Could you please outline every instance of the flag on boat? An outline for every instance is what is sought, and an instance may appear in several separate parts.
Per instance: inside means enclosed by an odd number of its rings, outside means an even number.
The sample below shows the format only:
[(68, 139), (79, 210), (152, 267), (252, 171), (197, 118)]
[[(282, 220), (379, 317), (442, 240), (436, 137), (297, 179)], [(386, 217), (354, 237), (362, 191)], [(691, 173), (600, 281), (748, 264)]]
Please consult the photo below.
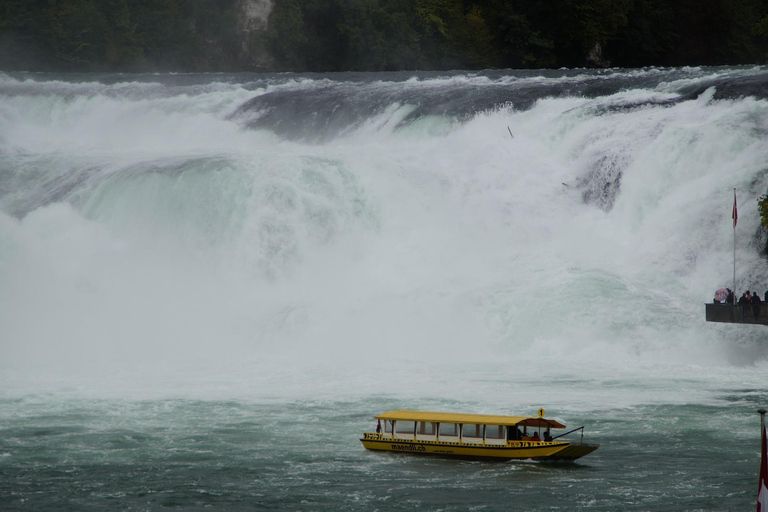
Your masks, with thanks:
[(738, 218), (737, 207), (736, 192), (734, 188), (734, 199), (732, 215), (734, 230), (736, 226)]
[(768, 512), (768, 457), (766, 451), (766, 434), (765, 425), (761, 422), (762, 437), (761, 450), (761, 460), (757, 504), (756, 512)]

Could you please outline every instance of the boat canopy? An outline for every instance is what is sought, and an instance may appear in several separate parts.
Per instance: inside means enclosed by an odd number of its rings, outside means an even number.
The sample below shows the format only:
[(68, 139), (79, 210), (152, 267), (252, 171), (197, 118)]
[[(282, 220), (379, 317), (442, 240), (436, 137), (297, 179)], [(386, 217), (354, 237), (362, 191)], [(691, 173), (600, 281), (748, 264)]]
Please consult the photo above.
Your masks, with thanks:
[(472, 414), (461, 414), (438, 412), (432, 412), (408, 410), (399, 410), (395, 411), (391, 411), (375, 416), (375, 418), (380, 420), (401, 421), (410, 421), (444, 423), (476, 424), (493, 425), (562, 428), (566, 428), (564, 425), (554, 420), (536, 417)]

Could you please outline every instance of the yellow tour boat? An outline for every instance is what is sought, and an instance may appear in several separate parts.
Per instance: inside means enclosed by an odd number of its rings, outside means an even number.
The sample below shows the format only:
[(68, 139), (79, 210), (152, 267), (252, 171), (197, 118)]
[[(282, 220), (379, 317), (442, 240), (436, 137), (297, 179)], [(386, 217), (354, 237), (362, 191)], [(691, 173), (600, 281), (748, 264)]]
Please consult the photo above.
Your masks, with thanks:
[(544, 409), (539, 409), (539, 417), (466, 414), (404, 410), (391, 411), (375, 416), (377, 423), (376, 432), (365, 432), (361, 442), (366, 449), (477, 460), (489, 460), (504, 461), (518, 459), (528, 459), (548, 461), (573, 461), (588, 454), (597, 449), (598, 445), (571, 442), (556, 439), (581, 429), (583, 438), (583, 426), (552, 438), (552, 429), (566, 429), (565, 425), (557, 421), (544, 418)]

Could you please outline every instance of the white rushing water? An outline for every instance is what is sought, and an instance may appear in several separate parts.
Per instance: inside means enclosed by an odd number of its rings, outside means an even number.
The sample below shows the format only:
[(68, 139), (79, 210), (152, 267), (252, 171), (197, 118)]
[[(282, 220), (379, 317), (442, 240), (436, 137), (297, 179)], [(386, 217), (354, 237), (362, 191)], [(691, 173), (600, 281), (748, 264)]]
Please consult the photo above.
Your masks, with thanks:
[[(682, 87), (722, 76), (757, 76), (766, 70), (689, 70), (667, 77), (664, 70), (638, 71), (622, 78), (627, 84), (605, 95), (541, 94), (527, 108), (511, 102), (457, 116), (431, 112), (412, 116), (428, 93), (439, 96), (460, 87), (471, 98), (519, 84), (582, 83), (594, 75), (519, 78), (460, 75), (394, 80), (384, 75), (337, 83), (334, 78), (281, 77), (256, 83), (245, 77), (208, 77), (182, 85), (128, 77), (105, 84), (90, 80), (0, 76), (0, 369), (7, 395), (54, 388), (101, 396), (238, 396), (260, 400), (383, 395), (494, 402), (520, 390), (532, 402), (587, 409), (652, 402), (708, 402), (711, 391), (759, 386), (768, 364), (765, 328), (706, 324), (703, 305), (718, 287), (732, 286), (733, 232), (731, 214), (734, 187), (740, 200), (736, 252), (738, 289), (768, 290), (765, 260), (759, 253), (757, 199), (768, 187), (768, 101), (753, 97), (717, 99), (716, 86), (688, 101), (677, 101)], [(237, 112), (251, 98), (286, 93), (311, 95), (334, 86), (348, 92), (350, 101), (373, 103), (393, 91), (401, 95), (317, 140), (249, 124), (264, 111)], [(302, 106), (293, 112), (299, 126), (317, 126), (317, 113)]]

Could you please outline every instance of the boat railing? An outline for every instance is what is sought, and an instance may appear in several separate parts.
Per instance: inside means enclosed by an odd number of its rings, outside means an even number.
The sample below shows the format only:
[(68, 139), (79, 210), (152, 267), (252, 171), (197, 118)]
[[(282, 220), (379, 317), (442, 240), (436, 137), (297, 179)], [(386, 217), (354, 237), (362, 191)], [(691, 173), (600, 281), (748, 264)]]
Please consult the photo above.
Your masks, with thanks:
[(559, 438), (570, 434), (577, 431), (581, 430), (581, 434), (580, 443), (578, 444), (583, 444), (584, 426), (583, 426), (576, 428), (569, 431), (563, 434), (561, 434), (552, 438), (554, 440)]

